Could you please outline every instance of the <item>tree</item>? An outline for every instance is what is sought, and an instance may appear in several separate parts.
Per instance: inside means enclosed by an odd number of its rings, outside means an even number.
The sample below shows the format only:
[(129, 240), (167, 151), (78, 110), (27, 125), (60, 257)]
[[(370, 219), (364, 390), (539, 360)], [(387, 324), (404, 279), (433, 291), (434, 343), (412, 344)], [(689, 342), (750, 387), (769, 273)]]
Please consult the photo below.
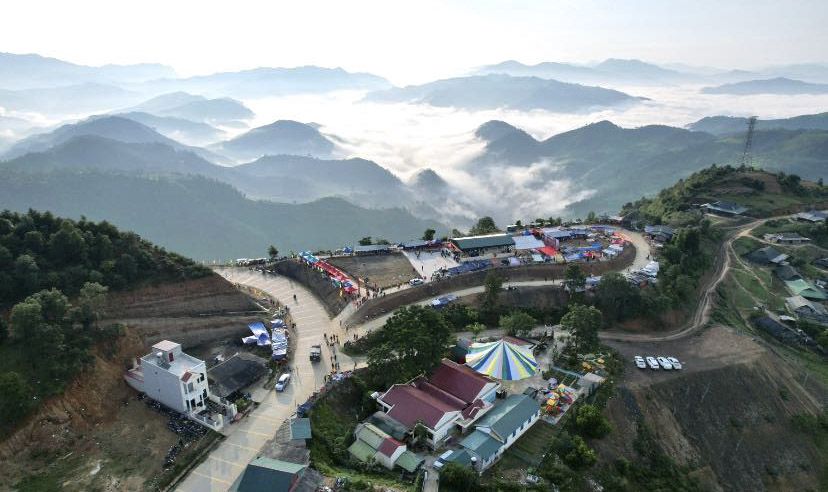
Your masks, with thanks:
[(486, 216), (479, 219), (475, 226), (470, 229), (469, 234), (472, 235), (481, 235), (499, 232), (499, 230), (495, 224), (494, 220), (490, 216)]
[(609, 320), (621, 322), (639, 315), (641, 303), (641, 291), (631, 285), (624, 277), (617, 273), (608, 273), (602, 277), (601, 281), (596, 288), (596, 305)]
[(541, 218), (536, 218), (535, 221), (534, 220), (536, 226), (541, 227), (545, 225), (545, 219)]
[(17, 257), (14, 266), (14, 276), (22, 288), (24, 295), (35, 291), (39, 285), (39, 268), (35, 260), (31, 255), (24, 254)]
[(573, 338), (577, 350), (582, 351), (589, 350), (598, 344), (598, 331), (601, 325), (602, 314), (595, 307), (582, 305), (577, 303), (569, 305), (569, 311), (561, 318), (561, 325), (569, 330), (570, 334)]
[(476, 492), (480, 489), (479, 478), (478, 474), (470, 467), (451, 462), (444, 465), (440, 471), (440, 490), (445, 489), (454, 492)]
[(387, 240), (382, 238), (378, 239), (377, 239), (375, 243), (378, 245), (388, 245), (392, 244)]
[(268, 248), (268, 255), (271, 261), (275, 261), (278, 256), (278, 250), (275, 246), (271, 244)]
[(359, 240), (358, 243), (360, 246), (364, 246), (371, 245), (372, 243), (372, 239), (370, 236), (366, 236)]
[(36, 299), (30, 297), (25, 300), (15, 305), (12, 309), (10, 319), (15, 339), (22, 341), (34, 335), (37, 331), (40, 325), (44, 323), (41, 303)]
[(592, 224), (596, 222), (596, 215), (594, 211), (590, 211), (587, 216), (586, 221), (588, 224)]
[(470, 324), (476, 322), (478, 319), (478, 313), (476, 309), (462, 304), (451, 303), (439, 312), (452, 329), (458, 331), (464, 329)]
[(0, 344), (2, 344), (9, 336), (8, 326), (4, 318), (0, 314)]
[(507, 334), (514, 336), (524, 336), (529, 334), (535, 328), (537, 321), (530, 315), (522, 311), (515, 311), (506, 316), (501, 316), (500, 321), (500, 326), (505, 330)]
[(428, 430), (424, 423), (422, 419), (418, 419), (412, 431), (412, 435), (417, 445), (425, 445), (428, 437)]
[(376, 386), (385, 386), (411, 379), (417, 375), (428, 372), (442, 359), (450, 342), (451, 330), (441, 315), (433, 309), (415, 305), (397, 309), (387, 321), (380, 334), (385, 342), (379, 347), (368, 352), (367, 357), (369, 376)]
[(7, 425), (15, 423), (22, 418), (28, 413), (32, 399), (27, 383), (19, 373), (15, 372), (4, 372), (0, 374), (0, 395), (4, 395), (0, 400), (0, 423)]
[(522, 221), (520, 220), (516, 220), (515, 222), (515, 226), (520, 229), (521, 228), (523, 227)]
[(108, 288), (98, 283), (93, 283), (87, 282), (81, 289), (77, 304), (77, 308), (80, 320), (85, 328), (89, 328), (94, 323), (97, 327), (97, 322), (104, 313)]
[(485, 277), (484, 286), (484, 303), (488, 308), (492, 308), (497, 305), (498, 296), (502, 290), (503, 278), (497, 273), (491, 272)]
[(576, 420), (576, 424), (579, 430), (589, 437), (596, 438), (600, 438), (605, 436), (611, 432), (612, 426), (609, 422), (601, 413), (599, 409), (592, 405), (584, 404), (578, 410)]
[(425, 230), (423, 235), (422, 238), (424, 241), (431, 241), (433, 240), (436, 233), (437, 232), (433, 229), (430, 228)]
[(472, 333), (472, 340), (476, 340), (479, 335), (486, 329), (485, 325), (479, 322), (475, 322), (470, 324), (465, 328)]
[(573, 293), (577, 292), (585, 287), (586, 281), (586, 277), (582, 272), (578, 264), (569, 264), (566, 269), (564, 282), (572, 294)]
[(595, 452), (591, 449), (590, 449), (581, 436), (575, 436), (572, 440), (572, 449), (566, 454), (563, 457), (564, 462), (572, 468), (576, 470), (583, 470), (591, 467), (595, 464), (597, 460)]

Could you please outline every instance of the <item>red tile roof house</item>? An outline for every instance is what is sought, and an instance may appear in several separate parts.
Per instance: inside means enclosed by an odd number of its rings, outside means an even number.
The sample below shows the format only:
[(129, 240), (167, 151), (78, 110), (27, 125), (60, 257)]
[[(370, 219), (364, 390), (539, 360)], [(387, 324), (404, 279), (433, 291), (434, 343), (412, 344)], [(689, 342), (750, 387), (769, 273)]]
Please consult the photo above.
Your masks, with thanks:
[(463, 431), (467, 429), (491, 408), (500, 385), (496, 380), (480, 374), (466, 366), (444, 359), (429, 378), (419, 377), (405, 384), (396, 384), (377, 399), (387, 415), (406, 427), (411, 432), (420, 420), (428, 430), (427, 444), (435, 449), (447, 437), (449, 430), (456, 426)]

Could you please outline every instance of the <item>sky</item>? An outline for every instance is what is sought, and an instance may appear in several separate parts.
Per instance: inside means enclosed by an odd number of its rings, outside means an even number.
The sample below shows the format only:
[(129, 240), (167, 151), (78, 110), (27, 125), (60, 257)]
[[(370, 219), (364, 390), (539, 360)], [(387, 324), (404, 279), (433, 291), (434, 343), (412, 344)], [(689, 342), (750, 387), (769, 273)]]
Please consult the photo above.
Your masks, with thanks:
[(659, 63), (678, 62), (697, 65), (747, 69), (779, 64), (828, 61), (828, 1), (824, 0), (595, 0), (577, 0), (347, 1), (280, 1), (146, 0), (131, 2), (93, 0), (5, 2), (0, 40), (0, 51), (41, 54), (83, 64), (158, 62), (173, 66), (182, 76), (265, 66), (319, 65), (380, 74), (397, 84), (419, 83), (462, 73), (473, 67), (513, 58), (528, 64), (543, 61), (591, 62), (611, 58), (636, 58)]

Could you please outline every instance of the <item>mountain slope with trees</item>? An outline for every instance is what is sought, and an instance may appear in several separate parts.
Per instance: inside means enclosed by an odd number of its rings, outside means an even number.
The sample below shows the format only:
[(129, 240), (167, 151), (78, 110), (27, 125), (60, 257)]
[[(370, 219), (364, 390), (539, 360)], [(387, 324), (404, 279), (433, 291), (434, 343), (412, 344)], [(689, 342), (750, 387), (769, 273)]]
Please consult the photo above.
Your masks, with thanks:
[(0, 208), (22, 211), (35, 207), (70, 217), (84, 216), (97, 220), (107, 220), (134, 231), (166, 247), (200, 259), (226, 259), (261, 256), (263, 245), (274, 244), (283, 252), (311, 249), (331, 249), (354, 243), (356, 239), (367, 235), (394, 240), (419, 236), (424, 229), (433, 228), (443, 234), (448, 228), (434, 221), (419, 219), (402, 209), (364, 209), (342, 199), (328, 198), (301, 204), (290, 204), (251, 200), (229, 185), (199, 176), (147, 176), (89, 171), (56, 171), (40, 174), (1, 170), (0, 175)]

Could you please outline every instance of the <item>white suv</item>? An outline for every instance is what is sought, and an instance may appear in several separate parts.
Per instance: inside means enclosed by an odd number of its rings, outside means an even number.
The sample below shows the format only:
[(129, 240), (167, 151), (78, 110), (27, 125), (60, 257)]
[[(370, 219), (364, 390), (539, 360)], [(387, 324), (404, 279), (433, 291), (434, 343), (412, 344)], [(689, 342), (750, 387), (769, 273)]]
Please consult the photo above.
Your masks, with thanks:
[(660, 366), (658, 362), (654, 357), (650, 356), (649, 355), (646, 359), (647, 363), (652, 370), (658, 370)]
[(666, 358), (662, 356), (658, 356), (660, 357), (657, 357), (658, 362), (663, 369), (665, 370), (669, 370), (673, 369), (673, 367), (670, 361)]
[(682, 369), (682, 365), (679, 361), (679, 360), (674, 357), (667, 357), (667, 359), (672, 365), (673, 369), (677, 370), (681, 370)]

